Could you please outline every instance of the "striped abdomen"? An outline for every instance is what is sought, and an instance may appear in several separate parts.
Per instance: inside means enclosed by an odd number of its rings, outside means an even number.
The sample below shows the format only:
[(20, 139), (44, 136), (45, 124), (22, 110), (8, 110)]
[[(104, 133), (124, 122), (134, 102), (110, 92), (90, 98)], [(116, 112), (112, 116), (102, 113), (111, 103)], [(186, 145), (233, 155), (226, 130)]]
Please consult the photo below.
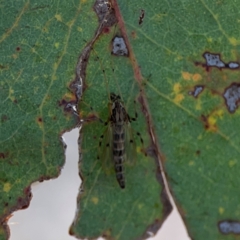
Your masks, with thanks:
[(123, 127), (124, 122), (121, 122), (117, 124), (114, 124), (113, 129), (113, 158), (115, 167), (116, 177), (119, 184), (121, 188), (125, 188), (125, 182), (123, 165), (125, 154), (125, 150), (124, 143), (125, 145), (125, 140), (124, 125)]

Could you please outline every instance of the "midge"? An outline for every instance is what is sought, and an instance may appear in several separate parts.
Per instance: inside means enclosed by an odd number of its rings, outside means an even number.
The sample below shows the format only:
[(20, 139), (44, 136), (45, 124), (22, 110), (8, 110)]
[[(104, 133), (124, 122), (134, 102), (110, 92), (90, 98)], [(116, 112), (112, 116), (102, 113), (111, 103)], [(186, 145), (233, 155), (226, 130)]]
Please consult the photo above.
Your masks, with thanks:
[[(133, 161), (135, 159), (128, 159), (133, 157), (125, 150), (135, 147), (134, 144), (133, 139), (131, 139), (130, 125), (131, 121), (135, 121), (136, 118), (130, 118), (124, 106), (120, 96), (112, 93), (110, 95), (111, 104), (110, 102), (110, 116), (109, 120), (106, 124), (108, 123), (108, 134), (111, 136), (107, 136), (112, 140), (106, 144), (106, 148), (107, 146), (111, 152), (110, 157), (114, 164), (115, 171), (117, 180), (121, 188), (125, 188), (125, 184), (124, 169), (123, 164), (125, 160), (129, 161)], [(100, 139), (99, 148), (102, 144), (102, 141)], [(140, 132), (136, 135), (140, 136)], [(140, 138), (142, 143), (143, 143), (141, 136)], [(134, 114), (137, 118), (137, 113)], [(100, 138), (103, 139), (104, 135)]]

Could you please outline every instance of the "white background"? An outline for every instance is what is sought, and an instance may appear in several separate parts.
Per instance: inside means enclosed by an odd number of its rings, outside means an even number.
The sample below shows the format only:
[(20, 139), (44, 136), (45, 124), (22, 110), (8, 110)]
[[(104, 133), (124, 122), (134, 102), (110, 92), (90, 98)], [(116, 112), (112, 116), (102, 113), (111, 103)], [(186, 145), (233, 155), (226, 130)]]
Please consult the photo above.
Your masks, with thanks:
[[(41, 183), (36, 183), (32, 184), (32, 192), (33, 196), (29, 208), (15, 212), (8, 222), (11, 233), (10, 240), (74, 240), (76, 238), (68, 234), (69, 228), (74, 218), (76, 209), (76, 201), (81, 181), (78, 174), (78, 147), (77, 142), (79, 129), (75, 129), (70, 132), (64, 134), (64, 138), (67, 145), (66, 154), (66, 162), (61, 174), (57, 179), (45, 181)], [(172, 240), (189, 240), (181, 218), (175, 207), (174, 210), (170, 215), (163, 225), (160, 231), (151, 239)]]

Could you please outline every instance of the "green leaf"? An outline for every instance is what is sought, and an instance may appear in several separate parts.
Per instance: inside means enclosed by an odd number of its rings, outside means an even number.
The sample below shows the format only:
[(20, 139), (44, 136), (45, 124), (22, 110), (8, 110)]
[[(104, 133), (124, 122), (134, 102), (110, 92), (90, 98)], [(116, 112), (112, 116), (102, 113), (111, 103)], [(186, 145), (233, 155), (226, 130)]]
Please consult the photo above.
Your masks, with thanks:
[[(1, 82), (0, 89), (1, 118), (0, 129), (0, 193), (1, 197), (0, 202), (1, 222), (0, 239), (7, 239), (6, 224), (7, 216), (16, 209), (27, 207), (31, 198), (30, 184), (35, 181), (58, 177), (64, 162), (64, 149), (60, 137), (63, 132), (73, 127), (77, 121), (72, 116), (68, 103), (74, 104), (76, 100), (73, 94), (67, 89), (69, 83), (75, 78), (75, 68), (79, 54), (79, 49), (82, 49), (85, 43), (83, 39), (95, 30), (83, 23), (82, 18), (91, 19), (94, 13), (84, 10), (85, 4), (78, 1), (73, 2), (53, 1), (2, 1), (1, 6), (0, 46), (1, 50), (0, 59)], [(87, 35), (81, 35), (84, 27)]]
[[(96, 238), (102, 235), (108, 238), (119, 239), (134, 239), (149, 236), (147, 230), (155, 233), (171, 210), (168, 198), (162, 185), (163, 181), (160, 174), (160, 169), (156, 157), (156, 146), (153, 140), (150, 140), (151, 120), (147, 114), (147, 106), (144, 102), (145, 98), (143, 91), (142, 78), (135, 79), (139, 70), (132, 52), (129, 48), (129, 57), (125, 56), (118, 56), (111, 54), (113, 41), (113, 37), (116, 35), (122, 36), (121, 29), (115, 24), (111, 27), (107, 26), (103, 27), (101, 35), (101, 22), (95, 37), (88, 44), (83, 52), (82, 58), (86, 56), (85, 50), (92, 48), (87, 67), (84, 92), (79, 106), (81, 118), (85, 120), (81, 133), (80, 145), (81, 143), (80, 151), (82, 155), (80, 162), (80, 174), (83, 180), (82, 190), (79, 201), (79, 211), (70, 232), (80, 238)], [(127, 163), (131, 156), (129, 152), (126, 153), (126, 162), (124, 165), (124, 173), (126, 184), (125, 188), (121, 189), (116, 179), (114, 170), (113, 158), (106, 170), (103, 163), (108, 155), (106, 148), (109, 143), (104, 141), (99, 147), (100, 138), (106, 139), (107, 130), (106, 121), (109, 125), (110, 111), (109, 113), (110, 95), (111, 92), (121, 96), (127, 111), (130, 117), (134, 117), (136, 112), (138, 116), (136, 121), (132, 121), (131, 126), (133, 130), (132, 134), (136, 143), (135, 156), (135, 164), (131, 165)], [(103, 152), (103, 158), (98, 159), (98, 151)], [(143, 140), (143, 147), (141, 143), (141, 137)], [(144, 151), (149, 155), (145, 156)]]
[[(163, 165), (171, 192), (192, 238), (197, 239), (239, 239), (238, 230), (240, 209), (239, 200), (239, 137), (237, 133), (239, 126), (239, 80), (238, 53), (239, 49), (238, 2), (210, 1), (130, 1), (112, 2), (118, 22), (117, 26), (112, 15), (109, 26), (104, 26), (104, 19), (100, 20), (102, 24), (98, 28), (97, 17), (93, 10), (93, 2), (57, 2), (44, 1), (5, 1), (0, 5), (2, 16), (0, 39), (1, 52), (0, 59), (1, 82), (0, 91), (1, 114), (0, 137), (0, 168), (1, 220), (0, 239), (6, 239), (6, 225), (7, 217), (13, 210), (25, 207), (29, 204), (31, 196), (29, 185), (34, 181), (57, 177), (64, 160), (64, 151), (59, 136), (64, 130), (72, 128), (76, 122), (68, 102), (73, 106), (79, 96), (79, 77), (84, 79), (84, 94), (79, 106), (81, 118), (90, 120), (83, 125), (81, 139), (81, 150), (80, 173), (83, 179), (83, 192), (80, 191), (78, 214), (71, 228), (71, 233), (79, 237), (95, 238), (102, 235), (108, 238), (125, 239), (147, 238), (147, 231), (156, 232), (171, 210), (157, 162), (157, 156)], [(136, 146), (135, 164), (131, 165), (125, 164), (126, 189), (121, 189), (118, 184), (112, 166), (105, 170), (97, 156), (104, 148), (99, 149), (99, 137), (105, 133), (106, 126), (102, 123), (109, 120), (109, 95), (111, 91), (121, 96), (128, 113), (132, 117), (138, 112), (138, 118), (131, 125)], [(124, 36), (129, 52), (129, 56), (115, 56), (111, 54), (112, 39), (115, 35)], [(75, 96), (67, 90), (70, 82), (75, 79)], [(138, 131), (143, 139), (143, 147), (138, 136)]]
[[(122, 95), (125, 103), (129, 104), (128, 113), (133, 114), (131, 103), (141, 95), (148, 107), (142, 111), (142, 101), (138, 102), (139, 119), (131, 126), (143, 136), (145, 146), (152, 146), (149, 137), (149, 126), (152, 130), (158, 142), (158, 148), (172, 194), (188, 229), (190, 236), (195, 239), (236, 239), (239, 225), (239, 200), (238, 181), (239, 138), (237, 132), (239, 126), (238, 65), (239, 35), (237, 19), (239, 9), (238, 4), (230, 2), (202, 1), (166, 1), (160, 2), (122, 1), (118, 3), (120, 11), (116, 8), (117, 4), (113, 1), (119, 25), (106, 34), (100, 35), (93, 47), (89, 61), (86, 82), (87, 87), (80, 108), (84, 117), (96, 114), (105, 121), (108, 119), (109, 92), (113, 91)], [(118, 239), (134, 239), (141, 236), (154, 219), (163, 219), (161, 212), (164, 207), (157, 197), (162, 190), (154, 175), (147, 175), (143, 173), (156, 171), (156, 165), (153, 166), (151, 156), (146, 158), (138, 151), (136, 166), (126, 168), (126, 189), (120, 189), (113, 174), (108, 176), (101, 168), (101, 163), (96, 161), (99, 136), (104, 133), (104, 127), (98, 120), (84, 124), (83, 128), (81, 173), (84, 181), (83, 185), (84, 193), (80, 196), (79, 214), (72, 228), (77, 236), (93, 238), (102, 235)], [(130, 50), (130, 58), (112, 56), (110, 52), (113, 35), (123, 35)], [(136, 208), (140, 200), (147, 211)], [(87, 103), (95, 110), (89, 115), (89, 108), (83, 103)], [(139, 17), (143, 9), (146, 14), (139, 23)], [(155, 210), (152, 205), (155, 201), (161, 207)], [(140, 70), (140, 75), (136, 74), (136, 65)], [(150, 122), (146, 122), (146, 114), (150, 116)], [(109, 81), (109, 87), (105, 86)]]
[[(209, 1), (162, 1), (152, 2), (141, 6), (139, 1), (131, 1), (131, 7), (124, 2), (120, 2), (121, 10), (131, 44), (143, 76), (151, 75), (145, 87), (150, 114), (154, 124), (154, 128), (161, 152), (164, 157), (164, 166), (170, 188), (176, 203), (185, 222), (190, 236), (194, 239), (239, 239), (238, 230), (240, 216), (239, 191), (239, 144), (240, 140), (238, 132), (240, 125), (238, 104), (239, 68), (231, 68), (229, 62), (235, 62), (239, 67), (239, 39), (238, 22), (239, 2)], [(141, 27), (137, 26), (134, 10), (142, 7), (145, 11), (145, 18)], [(220, 64), (206, 58), (207, 51), (213, 57), (217, 58), (218, 54), (223, 67), (210, 66)], [(196, 86), (204, 86), (203, 91), (195, 98), (190, 94)], [(224, 96), (228, 88), (232, 89), (227, 104)], [(229, 229), (220, 228), (220, 222), (225, 222)], [(230, 111), (236, 103), (236, 111)], [(134, 33), (135, 39), (130, 37)], [(236, 83), (233, 88), (231, 83)], [(227, 105), (232, 101), (233, 105)]]

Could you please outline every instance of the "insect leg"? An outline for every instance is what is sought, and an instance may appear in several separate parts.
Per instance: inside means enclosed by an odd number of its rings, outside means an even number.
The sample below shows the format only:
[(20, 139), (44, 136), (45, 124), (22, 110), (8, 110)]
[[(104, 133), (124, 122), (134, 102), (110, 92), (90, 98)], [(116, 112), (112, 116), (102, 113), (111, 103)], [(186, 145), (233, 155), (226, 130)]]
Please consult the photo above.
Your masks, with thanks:
[[(136, 121), (137, 121), (138, 117), (138, 114), (136, 110), (136, 102), (134, 99), (135, 113), (135, 117), (130, 117), (128, 114), (128, 118), (129, 122)], [(142, 144), (143, 146), (144, 144), (143, 139), (140, 133), (138, 132), (136, 132), (136, 136), (137, 134)], [(131, 140), (130, 138), (130, 142), (131, 144)]]
[(138, 118), (138, 114), (136, 110), (136, 102), (134, 99), (135, 116), (134, 117), (130, 117), (128, 113), (128, 116), (127, 114), (129, 122), (136, 121), (137, 121)]

